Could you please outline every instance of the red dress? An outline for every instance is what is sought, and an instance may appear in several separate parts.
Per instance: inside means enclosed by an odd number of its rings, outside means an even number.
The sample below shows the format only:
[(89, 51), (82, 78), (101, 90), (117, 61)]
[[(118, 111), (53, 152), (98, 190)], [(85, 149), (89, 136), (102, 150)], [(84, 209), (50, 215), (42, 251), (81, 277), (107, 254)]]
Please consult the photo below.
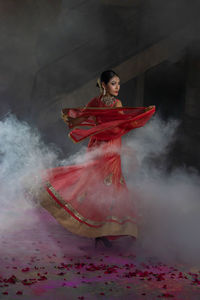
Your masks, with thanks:
[[(70, 231), (76, 234), (88, 237), (90, 237), (129, 235), (137, 237), (137, 215), (134, 200), (128, 190), (122, 173), (121, 166), (120, 150), (121, 146), (121, 135), (134, 128), (139, 127), (149, 119), (154, 112), (155, 108), (150, 112), (145, 112), (145, 108), (140, 108), (140, 113), (128, 109), (128, 115), (125, 116), (126, 109), (122, 108), (113, 109), (114, 103), (109, 107), (106, 107), (100, 97), (92, 99), (85, 109), (67, 109), (66, 113), (70, 116), (75, 114), (75, 117), (87, 116), (87, 121), (81, 123), (80, 126), (90, 125), (93, 128), (87, 129), (73, 129), (69, 136), (75, 141), (90, 137), (87, 154), (89, 158), (82, 164), (77, 165), (56, 167), (47, 171), (44, 178), (44, 183), (46, 191), (46, 197), (43, 197), (42, 205), (65, 227)], [(90, 116), (94, 116), (96, 121), (94, 125), (94, 119)], [(115, 119), (110, 119), (111, 116)]]

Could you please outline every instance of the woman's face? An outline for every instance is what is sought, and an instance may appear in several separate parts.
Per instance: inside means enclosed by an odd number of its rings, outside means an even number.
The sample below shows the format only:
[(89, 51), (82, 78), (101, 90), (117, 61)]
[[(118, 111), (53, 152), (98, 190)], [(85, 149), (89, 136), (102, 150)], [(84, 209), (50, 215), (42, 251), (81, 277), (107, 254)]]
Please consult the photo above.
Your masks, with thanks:
[(102, 85), (104, 89), (105, 87), (106, 93), (107, 94), (109, 94), (113, 96), (118, 96), (118, 95), (120, 88), (120, 78), (118, 76), (114, 76), (114, 78), (113, 76), (107, 84), (106, 85), (103, 81)]

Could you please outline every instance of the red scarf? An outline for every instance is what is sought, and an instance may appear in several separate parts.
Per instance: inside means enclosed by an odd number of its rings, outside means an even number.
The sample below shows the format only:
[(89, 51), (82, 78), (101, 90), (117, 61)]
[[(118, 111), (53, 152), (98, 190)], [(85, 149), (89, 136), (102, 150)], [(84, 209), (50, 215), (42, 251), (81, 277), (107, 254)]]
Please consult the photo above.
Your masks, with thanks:
[[(76, 143), (81, 141), (88, 137), (95, 135), (97, 139), (106, 141), (120, 137), (128, 132), (133, 129), (144, 126), (146, 122), (150, 119), (155, 112), (155, 106), (148, 110), (144, 107), (132, 108), (123, 107), (117, 108), (97, 107), (83, 108), (68, 108), (62, 110), (63, 114), (69, 117), (73, 118), (86, 117), (86, 119), (78, 124), (78, 128), (73, 129), (69, 134), (69, 137)], [(95, 118), (97, 122), (97, 126), (96, 123)]]

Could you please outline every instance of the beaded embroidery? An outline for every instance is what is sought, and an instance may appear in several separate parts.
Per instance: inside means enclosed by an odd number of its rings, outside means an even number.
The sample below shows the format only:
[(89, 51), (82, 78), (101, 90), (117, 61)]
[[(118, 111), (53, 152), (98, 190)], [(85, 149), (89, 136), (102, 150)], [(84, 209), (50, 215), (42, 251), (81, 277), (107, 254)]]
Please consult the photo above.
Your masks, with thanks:
[(110, 106), (114, 104), (116, 100), (114, 96), (110, 96), (106, 95), (108, 96), (103, 96), (101, 99), (101, 100), (106, 106)]

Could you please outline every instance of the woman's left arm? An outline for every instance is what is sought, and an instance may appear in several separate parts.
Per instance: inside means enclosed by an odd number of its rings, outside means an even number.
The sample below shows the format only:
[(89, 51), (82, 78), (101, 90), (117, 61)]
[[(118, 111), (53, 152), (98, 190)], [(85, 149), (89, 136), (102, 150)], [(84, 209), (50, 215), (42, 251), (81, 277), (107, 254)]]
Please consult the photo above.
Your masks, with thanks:
[(68, 124), (67, 125), (70, 127), (68, 128), (72, 128), (78, 125), (87, 119), (89, 117), (78, 117), (74, 118), (70, 117), (62, 112), (61, 111), (61, 116), (64, 122)]
[(149, 106), (145, 108), (145, 112), (150, 110), (156, 107), (154, 106), (156, 105), (153, 105)]
[[(122, 103), (118, 98), (117, 101), (115, 105), (115, 108), (122, 108), (123, 106), (122, 107)], [(121, 110), (119, 111), (118, 112), (118, 113), (123, 114), (125, 113), (123, 112), (125, 111)]]

